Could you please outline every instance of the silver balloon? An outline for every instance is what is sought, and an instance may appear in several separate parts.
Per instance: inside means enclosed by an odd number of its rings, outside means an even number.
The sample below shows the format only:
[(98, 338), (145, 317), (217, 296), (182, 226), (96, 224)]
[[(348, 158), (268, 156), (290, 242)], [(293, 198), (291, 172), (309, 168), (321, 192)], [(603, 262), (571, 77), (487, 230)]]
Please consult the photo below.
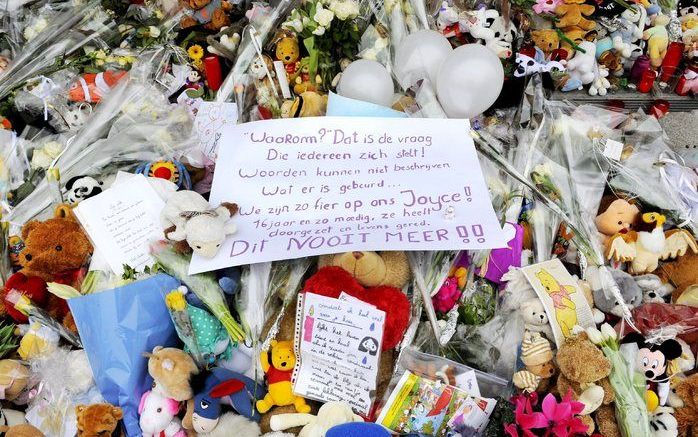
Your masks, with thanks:
[(371, 60), (360, 59), (351, 63), (344, 71), (337, 86), (337, 91), (339, 95), (354, 99), (368, 102), (383, 106), (391, 106), (393, 101), (394, 87), (392, 78), (390, 74), (382, 64)]
[(453, 50), (449, 42), (441, 33), (431, 30), (421, 30), (407, 36), (396, 48), (394, 66), (395, 75), (404, 89), (414, 84), (417, 80), (427, 78), (433, 85), (436, 81), (439, 68), (444, 60)]
[(496, 100), (500, 93), (503, 86), (504, 73), (500, 58), (485, 46), (478, 44), (466, 44), (455, 49), (441, 64), (436, 81), (436, 89), (438, 100), (449, 118), (471, 118), (480, 114), (490, 107)]

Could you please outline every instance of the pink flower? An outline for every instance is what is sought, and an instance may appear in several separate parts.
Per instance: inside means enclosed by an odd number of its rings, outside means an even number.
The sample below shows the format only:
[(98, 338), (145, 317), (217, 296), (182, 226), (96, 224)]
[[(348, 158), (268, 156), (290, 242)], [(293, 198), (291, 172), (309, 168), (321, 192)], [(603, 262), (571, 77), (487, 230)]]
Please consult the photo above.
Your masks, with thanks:
[[(537, 403), (538, 398), (535, 392), (528, 395), (513, 396), (512, 401), (515, 405), (515, 423), (507, 426), (505, 430), (510, 437), (519, 437), (520, 435), (526, 437), (531, 437), (535, 436), (532, 430), (535, 429), (548, 428), (548, 421), (542, 412), (534, 412), (533, 408)], [(520, 428), (521, 434), (518, 433)]]
[(451, 310), (458, 301), (462, 293), (458, 286), (458, 279), (454, 277), (449, 277), (444, 282), (440, 289), (432, 299), (435, 311), (442, 313), (446, 313)]
[(582, 411), (585, 406), (581, 403), (573, 400), (571, 391), (568, 392), (559, 403), (553, 394), (546, 395), (541, 405), (542, 412), (533, 411), (539, 399), (536, 392), (529, 395), (521, 395), (513, 397), (511, 402), (515, 404), (515, 423), (506, 425), (504, 430), (509, 437), (533, 437), (537, 434), (532, 430), (544, 430), (543, 435), (558, 437), (569, 437), (586, 434), (587, 427), (577, 415)]
[(547, 13), (553, 13), (558, 5), (562, 3), (562, 0), (536, 0), (536, 4), (533, 6), (533, 10), (538, 14)]

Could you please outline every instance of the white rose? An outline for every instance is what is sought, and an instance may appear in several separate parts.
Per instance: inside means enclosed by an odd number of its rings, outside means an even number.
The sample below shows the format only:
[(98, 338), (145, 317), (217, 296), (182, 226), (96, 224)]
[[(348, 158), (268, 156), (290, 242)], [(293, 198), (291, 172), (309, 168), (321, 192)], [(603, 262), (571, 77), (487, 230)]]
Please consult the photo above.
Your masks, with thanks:
[(333, 11), (337, 18), (343, 21), (348, 19), (352, 19), (357, 17), (359, 13), (359, 7), (357, 3), (352, 0), (347, 0), (343, 1), (339, 0), (333, 0), (329, 7)]
[(149, 33), (151, 37), (155, 38), (159, 37), (161, 33), (159, 28), (155, 26), (149, 26)]
[(326, 30), (326, 28), (322, 26), (318, 26), (312, 33), (315, 35), (316, 35), (320, 36), (324, 34)]
[[(313, 18), (313, 20), (316, 22), (322, 27), (328, 27), (334, 18), (334, 14), (331, 10), (323, 8), (319, 3)], [(321, 35), (324, 33), (324, 29), (319, 33), (315, 33), (315, 30), (313, 33), (317, 35)]]

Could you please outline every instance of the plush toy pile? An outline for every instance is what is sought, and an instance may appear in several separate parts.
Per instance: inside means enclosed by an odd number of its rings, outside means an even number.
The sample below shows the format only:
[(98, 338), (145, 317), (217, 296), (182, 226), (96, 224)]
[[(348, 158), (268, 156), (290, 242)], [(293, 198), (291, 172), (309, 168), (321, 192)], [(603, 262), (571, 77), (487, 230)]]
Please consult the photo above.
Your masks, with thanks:
[[(0, 4), (0, 283), (0, 432), (8, 436), (195, 436), (284, 437), (421, 436), (698, 437), (698, 103), (698, 6), (694, 0), (523, 0), (433, 1), (282, 0), (273, 2), (230, 0), (15, 0)], [(234, 238), (250, 208), (233, 185), (218, 202), (211, 194), (215, 174), (222, 131), (237, 123), (329, 115), (402, 118), (467, 118), (494, 210), (508, 240), (506, 248), (402, 252), (388, 243), (372, 251), (330, 248), (319, 255), (189, 273), (197, 261), (213, 259)], [(354, 368), (375, 372), (375, 381), (332, 364), (346, 349), (344, 342), (321, 359), (301, 347), (302, 341), (325, 351), (327, 343), (311, 331), (322, 310), (304, 306), (315, 299), (383, 315), (362, 332), (347, 359)], [(325, 388), (311, 397), (299, 383), (308, 369), (354, 391), (352, 396)], [(152, 212), (157, 238), (136, 246), (130, 228)], [(594, 106), (573, 101), (578, 89), (607, 99)], [(621, 99), (645, 94), (644, 106), (631, 112)], [(105, 202), (106, 194), (127, 186), (128, 199)], [(144, 212), (125, 221), (109, 221), (132, 208)], [(106, 247), (97, 226), (119, 237)], [(302, 210), (302, 218), (323, 220), (321, 213)], [(557, 91), (570, 92), (571, 101), (556, 101)], [(678, 112), (674, 101), (691, 110)], [(294, 233), (292, 223), (279, 230)]]

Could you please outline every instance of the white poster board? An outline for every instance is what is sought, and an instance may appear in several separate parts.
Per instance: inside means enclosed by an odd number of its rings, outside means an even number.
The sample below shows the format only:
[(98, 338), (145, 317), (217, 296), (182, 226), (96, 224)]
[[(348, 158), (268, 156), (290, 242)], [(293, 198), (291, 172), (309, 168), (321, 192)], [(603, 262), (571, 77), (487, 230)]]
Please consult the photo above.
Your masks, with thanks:
[(237, 203), (241, 209), (234, 219), (239, 231), (227, 239), (214, 259), (193, 256), (190, 267), (191, 274), (238, 265), (350, 251), (387, 250), (442, 250), (505, 248), (507, 241), (495, 215), (466, 120), (365, 118), (357, 117), (325, 117), (263, 121), (223, 127), (210, 201), (213, 206), (225, 201)]

